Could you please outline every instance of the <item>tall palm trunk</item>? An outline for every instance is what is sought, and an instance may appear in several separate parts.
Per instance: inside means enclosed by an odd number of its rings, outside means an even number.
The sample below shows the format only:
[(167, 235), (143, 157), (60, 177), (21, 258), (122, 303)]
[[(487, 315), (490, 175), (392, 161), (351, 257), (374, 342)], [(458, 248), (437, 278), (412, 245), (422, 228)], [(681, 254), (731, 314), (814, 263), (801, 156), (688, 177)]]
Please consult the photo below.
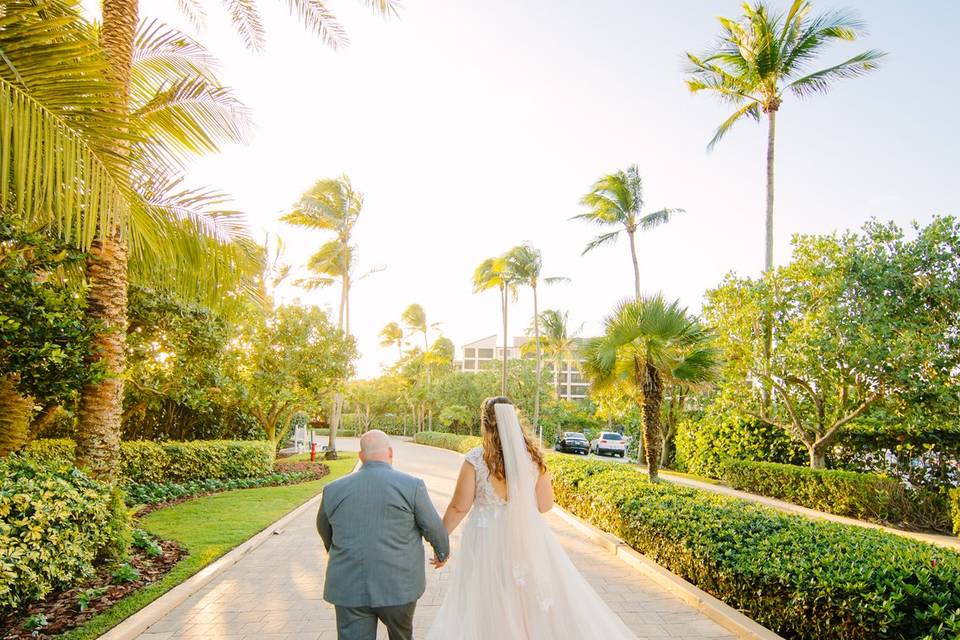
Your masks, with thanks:
[[(100, 328), (94, 340), (96, 351), (95, 359), (104, 366), (105, 374), (100, 381), (86, 385), (81, 394), (77, 435), (77, 465), (88, 469), (96, 478), (113, 480), (119, 453), (125, 369), (125, 341), (127, 314), (128, 255), (124, 240), (116, 229), (101, 229), (101, 238), (91, 246), (86, 272), (89, 285), (87, 318)], [(138, 21), (138, 0), (104, 0), (101, 39), (109, 64), (109, 71), (121, 93), (120, 108), (127, 109), (135, 34)], [(116, 152), (123, 158), (127, 152), (123, 145), (119, 143)]]
[(429, 340), (426, 326), (424, 329), (425, 351), (425, 361), (424, 363), (426, 371), (427, 398), (428, 407), (427, 416), (427, 429), (432, 432), (432, 406), (429, 405), (430, 399), (429, 397), (431, 388), (431, 371), (429, 359), (427, 355), (429, 351)]
[[(331, 412), (331, 416), (328, 437), (328, 443), (325, 458), (329, 460), (334, 460), (338, 458), (336, 446), (337, 433), (340, 425), (344, 400), (343, 392), (337, 391), (334, 395)], [(349, 277), (344, 270), (342, 277), (341, 297), (338, 318), (338, 329), (343, 330), (349, 335)]]
[(643, 395), (643, 440), (649, 477), (654, 482), (658, 481), (658, 475), (661, 455), (662, 441), (660, 423), (660, 409), (663, 397), (663, 383), (660, 373), (655, 367), (648, 365), (641, 365), (647, 367), (642, 376), (641, 386)]
[(534, 427), (536, 428), (541, 447), (543, 443), (542, 430), (540, 423), (540, 404), (542, 369), (542, 353), (540, 341), (538, 298), (536, 283), (532, 286), (533, 293), (534, 311), (534, 325), (536, 353), (536, 385), (534, 401), (534, 417), (533, 415)]
[[(765, 251), (764, 272), (770, 272), (773, 267), (774, 171), (774, 159), (777, 106), (771, 106), (767, 112), (769, 125), (768, 130), (766, 173), (766, 188), (765, 239)], [(763, 363), (768, 372), (772, 349), (772, 318), (767, 311), (763, 320)], [(769, 384), (764, 382), (762, 386), (762, 398), (761, 415), (765, 417), (769, 414), (772, 402), (772, 392)]]
[(508, 356), (508, 296), (507, 289), (505, 286), (501, 288), (502, 304), (502, 315), (504, 338), (503, 344), (502, 365), (501, 396), (507, 396), (507, 380), (508, 370), (507, 366)]
[(634, 273), (635, 295), (636, 300), (640, 300), (640, 283), (639, 266), (635, 243), (635, 229), (628, 228), (627, 231)]

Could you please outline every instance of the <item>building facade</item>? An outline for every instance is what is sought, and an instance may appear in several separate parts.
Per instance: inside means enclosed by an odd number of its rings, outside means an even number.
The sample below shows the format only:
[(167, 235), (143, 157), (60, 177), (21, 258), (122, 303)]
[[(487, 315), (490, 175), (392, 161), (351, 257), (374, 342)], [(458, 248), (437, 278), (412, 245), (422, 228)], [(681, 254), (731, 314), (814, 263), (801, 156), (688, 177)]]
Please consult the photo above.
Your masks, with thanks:
[[(545, 360), (543, 374), (545, 379), (552, 382), (553, 387), (557, 389), (561, 399), (573, 401), (586, 399), (590, 386), (579, 368), (579, 361), (569, 361), (562, 363), (559, 371), (555, 371), (555, 363)], [(461, 369), (466, 372), (475, 372), (494, 367), (502, 360), (504, 349), (502, 344), (498, 344), (498, 336), (494, 335), (463, 345), (462, 352)], [(532, 354), (523, 355), (522, 346), (531, 339), (527, 337), (515, 337), (507, 349), (507, 360), (517, 360), (523, 358), (534, 358)]]

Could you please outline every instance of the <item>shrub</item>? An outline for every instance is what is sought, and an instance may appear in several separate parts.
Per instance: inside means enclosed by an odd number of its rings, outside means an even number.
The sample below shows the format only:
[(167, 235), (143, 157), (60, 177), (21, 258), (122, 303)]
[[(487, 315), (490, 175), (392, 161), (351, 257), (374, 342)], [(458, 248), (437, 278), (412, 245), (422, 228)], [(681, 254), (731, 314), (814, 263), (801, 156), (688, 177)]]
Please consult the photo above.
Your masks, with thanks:
[(447, 433), (426, 431), (415, 434), (414, 443), (442, 448), (464, 453), (482, 444), (482, 438), (475, 436), (470, 436)]
[(54, 463), (43, 464), (13, 456), (0, 463), (0, 608), (12, 609), (42, 598), (55, 589), (68, 587), (94, 574), (94, 560), (101, 556), (121, 557), (125, 552), (129, 534), (125, 527), (128, 520), (126, 510), (118, 499), (119, 494), (69, 465)]
[[(271, 443), (263, 441), (198, 440), (182, 442), (125, 441), (121, 443), (121, 455), (122, 475), (128, 484), (145, 484), (165, 482), (187, 482), (200, 479), (248, 478), (272, 474), (275, 453)], [(36, 440), (24, 448), (23, 456), (38, 462), (60, 462), (73, 464), (75, 445), (70, 439)]]
[(631, 547), (783, 636), (805, 640), (954, 639), (960, 631), (960, 557), (955, 552), (880, 531), (786, 515), (749, 502), (676, 485), (651, 483), (633, 468), (550, 455), (557, 503), (625, 541)]
[(195, 480), (183, 483), (132, 484), (127, 486), (127, 502), (131, 505), (157, 504), (199, 495), (232, 490), (291, 484), (317, 479), (327, 474), (329, 470), (326, 466), (313, 464), (314, 469), (309, 471), (276, 472), (269, 475), (250, 478), (215, 479)]
[(954, 489), (949, 492), (950, 499), (951, 511), (953, 525), (953, 530), (956, 535), (960, 536), (960, 489)]
[(945, 531), (949, 530), (949, 516), (946, 502), (938, 495), (925, 490), (910, 489), (897, 480), (881, 475), (832, 470), (816, 470), (799, 466), (737, 460), (728, 460), (725, 465), (724, 480), (734, 488), (788, 501), (809, 508), (834, 514), (883, 524), (889, 523), (918, 528), (933, 528)]

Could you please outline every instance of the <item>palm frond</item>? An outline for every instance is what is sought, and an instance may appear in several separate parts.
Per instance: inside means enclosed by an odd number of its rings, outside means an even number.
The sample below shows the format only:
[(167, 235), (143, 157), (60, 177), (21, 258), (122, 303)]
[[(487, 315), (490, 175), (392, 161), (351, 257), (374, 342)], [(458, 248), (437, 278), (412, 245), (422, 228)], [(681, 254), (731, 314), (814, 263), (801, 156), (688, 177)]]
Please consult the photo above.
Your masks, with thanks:
[(130, 193), (125, 178), (124, 163), (112, 146), (133, 139), (126, 120), (120, 116), (119, 92), (107, 76), (107, 64), (92, 33), (70, 3), (8, 2), (0, 19), (0, 208), (28, 226), (46, 225), (68, 242), (86, 248), (104, 230), (118, 229), (125, 235)]
[(265, 34), (256, 0), (224, 0), (224, 4), (230, 19), (246, 47), (255, 51), (261, 50), (264, 46)]
[(681, 213), (685, 213), (685, 209), (675, 208), (666, 208), (658, 211), (646, 214), (638, 220), (638, 228), (642, 230), (649, 230), (668, 223), (674, 215)]
[(834, 66), (818, 71), (792, 81), (787, 87), (796, 95), (802, 98), (817, 94), (825, 93), (839, 80), (861, 77), (878, 68), (877, 62), (887, 54), (878, 50), (868, 50)]
[(756, 102), (751, 102), (738, 109), (721, 124), (716, 131), (707, 146), (707, 151), (712, 151), (716, 144), (729, 132), (732, 127), (744, 117), (750, 117), (759, 122), (760, 116), (760, 105)]
[(324, 44), (334, 49), (347, 45), (349, 41), (346, 32), (333, 13), (327, 8), (325, 0), (286, 0), (287, 7), (292, 14), (299, 19), (307, 30), (319, 36)]
[(205, 25), (206, 15), (204, 7), (201, 0), (177, 0), (179, 9), (187, 18), (195, 28), (200, 29)]
[(217, 64), (216, 58), (204, 47), (188, 35), (157, 20), (141, 21), (135, 38), (131, 78), (131, 91), (132, 99), (142, 105), (150, 99), (158, 88), (185, 77), (199, 76), (212, 78)]
[(601, 235), (596, 237), (587, 244), (581, 254), (581, 256), (597, 248), (615, 243), (619, 236), (620, 230)]
[(399, 10), (402, 4), (399, 0), (364, 0), (364, 4), (365, 4), (374, 11), (388, 17), (394, 17), (399, 15)]

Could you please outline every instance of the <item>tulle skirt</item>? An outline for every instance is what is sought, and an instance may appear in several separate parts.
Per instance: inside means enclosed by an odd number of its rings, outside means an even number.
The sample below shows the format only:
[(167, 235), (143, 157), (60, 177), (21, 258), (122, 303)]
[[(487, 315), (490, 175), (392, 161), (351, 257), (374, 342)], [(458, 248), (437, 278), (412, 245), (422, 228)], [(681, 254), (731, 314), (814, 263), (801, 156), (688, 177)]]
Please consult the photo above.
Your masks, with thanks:
[(539, 517), (537, 530), (526, 532), (543, 545), (551, 562), (539, 562), (532, 566), (519, 561), (508, 542), (509, 527), (505, 525), (506, 507), (498, 505), (474, 506), (464, 525), (460, 547), (452, 557), (447, 591), (426, 640), (635, 640), (635, 636), (599, 596), (574, 565), (545, 522)]

